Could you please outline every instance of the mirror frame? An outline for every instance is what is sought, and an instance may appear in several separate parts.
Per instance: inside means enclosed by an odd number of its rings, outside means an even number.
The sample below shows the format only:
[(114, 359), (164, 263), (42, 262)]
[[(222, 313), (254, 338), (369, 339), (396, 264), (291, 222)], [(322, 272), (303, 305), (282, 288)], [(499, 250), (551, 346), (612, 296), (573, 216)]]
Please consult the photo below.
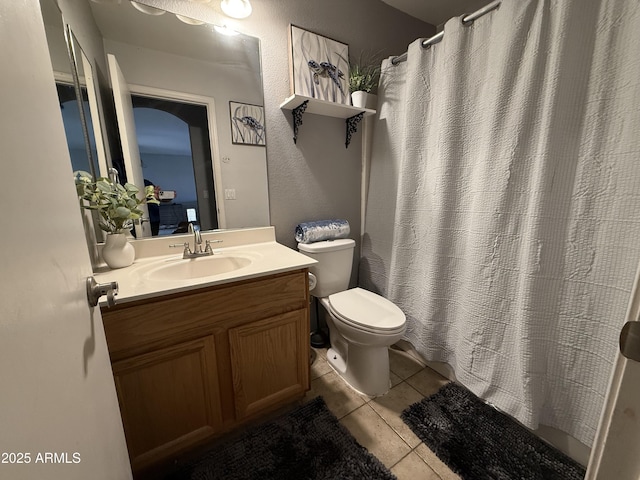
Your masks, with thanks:
[(82, 54), (80, 46), (72, 31), (70, 26), (65, 20), (63, 14), (62, 18), (63, 20), (65, 41), (70, 63), (71, 74), (76, 95), (76, 100), (78, 108), (85, 149), (89, 163), (90, 172), (95, 180), (99, 177), (99, 172), (96, 158), (94, 158), (93, 152), (89, 135), (88, 124), (84, 104), (77, 64), (78, 59), (77, 50)]

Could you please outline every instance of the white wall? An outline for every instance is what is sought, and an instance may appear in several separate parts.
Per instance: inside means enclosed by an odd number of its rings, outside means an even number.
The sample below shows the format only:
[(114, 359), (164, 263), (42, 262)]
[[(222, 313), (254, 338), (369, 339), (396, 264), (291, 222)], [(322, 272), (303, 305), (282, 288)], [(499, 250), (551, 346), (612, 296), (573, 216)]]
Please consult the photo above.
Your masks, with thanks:
[[(91, 264), (83, 243), (83, 229), (43, 26), (37, 0), (23, 0), (19, 2), (0, 1), (0, 64), (5, 67), (1, 78), (0, 101), (3, 107), (0, 123), (0, 144), (2, 148), (3, 185), (0, 194), (3, 225), (0, 253), (0, 377), (0, 452), (31, 453), (31, 464), (0, 463), (0, 479), (129, 479), (131, 475), (109, 359), (99, 310), (91, 317), (86, 301), (85, 278), (91, 274)], [(78, 464), (36, 464), (37, 454), (47, 452), (82, 453)]]
[(267, 165), (263, 147), (232, 145), (231, 138), (229, 107), (229, 101), (239, 101), (245, 103), (262, 104), (260, 79), (248, 74), (246, 69), (200, 61), (159, 51), (136, 47), (105, 38), (105, 51), (115, 55), (128, 82), (132, 84), (210, 97), (215, 101), (215, 118), (217, 126), (218, 151), (212, 154), (228, 160), (220, 161), (222, 177), (222, 189), (236, 188), (236, 200), (225, 200), (226, 228), (237, 228), (251, 226), (269, 226), (269, 213), (266, 207), (269, 193), (265, 182)]

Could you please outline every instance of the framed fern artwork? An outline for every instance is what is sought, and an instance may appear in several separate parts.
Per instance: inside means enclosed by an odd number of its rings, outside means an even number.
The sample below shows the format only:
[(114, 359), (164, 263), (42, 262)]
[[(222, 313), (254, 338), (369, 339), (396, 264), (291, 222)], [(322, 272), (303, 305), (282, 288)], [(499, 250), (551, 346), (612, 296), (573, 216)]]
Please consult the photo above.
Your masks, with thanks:
[(289, 49), (291, 84), (293, 94), (344, 104), (350, 105), (350, 97), (348, 79), (349, 74), (348, 51), (348, 45), (303, 29), (290, 24)]
[(260, 146), (266, 146), (266, 136), (264, 108), (261, 106), (230, 101), (230, 112), (232, 143), (234, 144)]

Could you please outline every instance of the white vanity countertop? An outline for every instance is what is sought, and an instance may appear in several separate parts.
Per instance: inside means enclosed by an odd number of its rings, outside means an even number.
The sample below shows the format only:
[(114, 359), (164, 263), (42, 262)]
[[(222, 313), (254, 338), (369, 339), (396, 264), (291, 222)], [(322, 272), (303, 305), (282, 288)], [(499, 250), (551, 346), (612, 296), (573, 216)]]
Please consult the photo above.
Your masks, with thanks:
[[(239, 244), (223, 248), (213, 248), (214, 255), (192, 259), (182, 259), (182, 253), (145, 257), (135, 260), (134, 264), (126, 268), (111, 270), (105, 267), (93, 275), (98, 283), (118, 282), (119, 291), (116, 297), (116, 304), (120, 304), (175, 293), (290, 271), (308, 267), (316, 263), (316, 261), (292, 249), (271, 240), (266, 242)], [(169, 269), (178, 264), (197, 262), (218, 261), (225, 262), (225, 256), (231, 259), (240, 257), (250, 260), (249, 264), (228, 272), (194, 278), (174, 278)], [(101, 297), (100, 306), (106, 306), (106, 297)], [(201, 263), (198, 267), (205, 265)]]

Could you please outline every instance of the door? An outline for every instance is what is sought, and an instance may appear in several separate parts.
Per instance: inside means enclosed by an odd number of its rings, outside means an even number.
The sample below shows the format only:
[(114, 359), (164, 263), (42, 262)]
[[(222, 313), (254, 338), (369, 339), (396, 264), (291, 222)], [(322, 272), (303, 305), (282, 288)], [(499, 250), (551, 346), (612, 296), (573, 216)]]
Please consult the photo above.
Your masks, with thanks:
[[(144, 180), (136, 133), (131, 94), (125, 78), (114, 55), (107, 53), (109, 72), (113, 91), (118, 127), (122, 146), (124, 165), (128, 181), (144, 191)], [(151, 237), (152, 233), (149, 220), (135, 223), (135, 233), (137, 238)], [(150, 219), (146, 203), (139, 206), (143, 213), (143, 219)]]
[(0, 100), (3, 107), (0, 117), (0, 142), (3, 154), (3, 184), (0, 194), (3, 227), (0, 236), (0, 469), (0, 478), (16, 480), (48, 479), (52, 480), (119, 479), (132, 478), (100, 313), (98, 309), (88, 307), (84, 281), (92, 272), (80, 214), (40, 9), (37, 0), (18, 2), (0, 2), (0, 61), (5, 65)]
[(215, 341), (212, 334), (201, 338), (172, 345), (143, 354), (123, 359), (112, 364), (125, 427), (132, 467), (135, 472), (167, 459), (178, 452), (186, 450), (216, 435), (221, 429), (222, 423)]
[(621, 332), (620, 350), (617, 355), (616, 363), (591, 455), (585, 480), (637, 480), (640, 476), (640, 266), (636, 276), (627, 314), (626, 323)]
[(197, 216), (188, 221), (197, 221), (201, 230), (219, 229), (216, 197), (217, 191), (215, 177), (219, 177), (219, 171), (214, 176), (215, 164), (213, 155), (215, 128), (215, 118), (210, 116), (210, 112), (215, 112), (212, 98), (203, 97), (147, 87), (131, 86), (132, 95), (132, 99), (139, 150), (143, 164), (143, 173), (145, 177), (163, 190), (177, 190), (177, 200), (160, 204), (160, 235), (172, 234), (179, 224), (188, 220), (187, 210), (193, 208)]
[(302, 395), (308, 388), (308, 345), (309, 341), (308, 320), (308, 310), (297, 310), (229, 329), (230, 354), (233, 377), (233, 388), (235, 396), (236, 415), (240, 419), (246, 418), (280, 403), (287, 399)]

